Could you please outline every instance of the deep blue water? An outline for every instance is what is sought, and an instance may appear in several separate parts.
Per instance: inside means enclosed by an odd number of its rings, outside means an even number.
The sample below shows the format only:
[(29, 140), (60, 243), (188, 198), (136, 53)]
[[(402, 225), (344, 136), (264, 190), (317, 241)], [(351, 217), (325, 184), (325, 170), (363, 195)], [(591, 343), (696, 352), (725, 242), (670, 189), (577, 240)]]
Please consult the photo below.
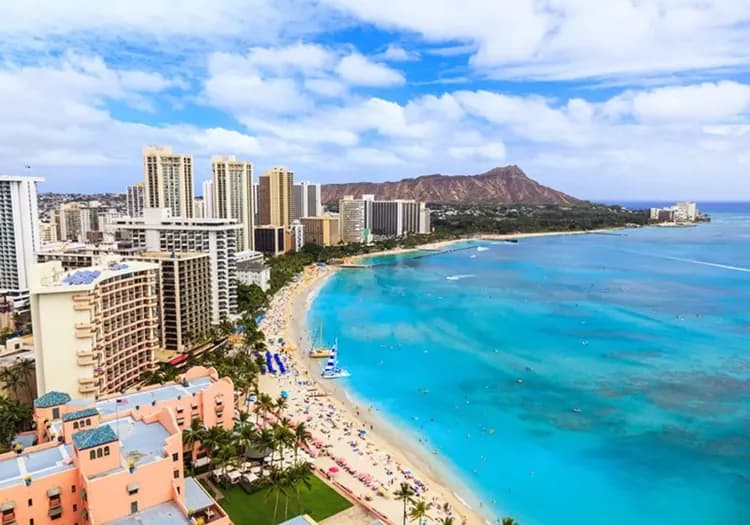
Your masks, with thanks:
[(455, 476), (454, 482), (479, 494), (486, 516), (512, 515), (523, 525), (750, 524), (750, 210), (745, 214), (714, 213), (712, 223), (684, 229), (649, 228), (608, 235), (584, 235), (526, 239), (516, 243), (472, 243), (466, 249), (428, 257), (384, 257), (377, 261), (390, 263), (370, 269), (338, 272), (321, 291), (309, 314), (312, 327), (323, 321), (330, 337), (338, 336), (342, 364), (354, 374), (345, 384), (361, 401), (371, 404), (445, 460)]

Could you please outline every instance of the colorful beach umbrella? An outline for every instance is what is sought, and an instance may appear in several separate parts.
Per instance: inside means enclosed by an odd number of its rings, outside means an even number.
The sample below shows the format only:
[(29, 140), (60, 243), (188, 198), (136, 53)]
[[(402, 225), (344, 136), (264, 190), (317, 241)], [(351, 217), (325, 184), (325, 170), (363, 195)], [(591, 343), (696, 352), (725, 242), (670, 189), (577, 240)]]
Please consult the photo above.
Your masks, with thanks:
[(339, 468), (335, 466), (333, 466), (328, 469), (328, 472), (334, 474), (339, 472)]

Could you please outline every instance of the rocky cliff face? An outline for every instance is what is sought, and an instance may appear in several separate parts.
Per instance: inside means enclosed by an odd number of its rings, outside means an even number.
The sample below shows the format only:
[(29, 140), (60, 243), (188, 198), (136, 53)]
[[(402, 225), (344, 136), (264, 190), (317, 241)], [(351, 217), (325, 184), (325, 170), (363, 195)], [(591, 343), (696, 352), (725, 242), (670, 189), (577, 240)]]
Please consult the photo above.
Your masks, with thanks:
[(366, 182), (322, 185), (322, 198), (324, 202), (334, 202), (346, 195), (359, 197), (363, 194), (373, 194), (379, 199), (414, 199), (427, 202), (440, 203), (478, 203), (487, 202), (537, 204), (581, 204), (583, 201), (543, 185), (531, 179), (516, 165), (498, 167), (479, 175), (428, 175), (394, 182), (370, 183)]

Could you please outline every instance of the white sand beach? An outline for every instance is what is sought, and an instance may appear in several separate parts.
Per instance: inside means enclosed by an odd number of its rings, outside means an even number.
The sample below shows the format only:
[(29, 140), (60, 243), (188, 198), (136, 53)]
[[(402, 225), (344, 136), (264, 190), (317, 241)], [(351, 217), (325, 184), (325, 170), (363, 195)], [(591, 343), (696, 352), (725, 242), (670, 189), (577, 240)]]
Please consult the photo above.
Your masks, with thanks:
[(370, 408), (353, 404), (336, 380), (321, 380), (319, 371), (321, 362), (309, 359), (306, 354), (310, 347), (306, 323), (306, 312), (316, 293), (336, 269), (316, 266), (307, 268), (299, 281), (289, 285), (275, 295), (261, 325), (274, 350), (280, 350), (279, 337), (296, 349), (282, 354), (290, 371), (282, 376), (262, 375), (261, 389), (277, 397), (283, 389), (289, 394), (289, 404), (286, 416), (295, 422), (304, 421), (310, 428), (319, 456), (314, 459), (314, 466), (326, 473), (330, 472), (332, 481), (380, 513), (387, 523), (402, 523), (403, 504), (391, 495), (405, 481), (423, 498), (432, 505), (429, 515), (433, 520), (453, 515), (456, 524), (480, 524), (486, 521), (454, 495), (454, 489), (468, 499), (465, 488), (449, 487), (438, 473), (435, 464), (430, 466), (426, 452), (419, 453), (407, 438), (401, 436)]

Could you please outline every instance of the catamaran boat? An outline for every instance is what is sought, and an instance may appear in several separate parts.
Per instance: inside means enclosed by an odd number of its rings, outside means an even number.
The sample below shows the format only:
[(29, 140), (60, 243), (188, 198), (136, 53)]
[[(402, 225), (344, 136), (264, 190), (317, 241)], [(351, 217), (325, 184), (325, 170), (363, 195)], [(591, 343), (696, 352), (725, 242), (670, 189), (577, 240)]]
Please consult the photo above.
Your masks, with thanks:
[(309, 352), (309, 356), (312, 358), (329, 358), (335, 354), (335, 347), (326, 347), (323, 343), (323, 328), (321, 323), (319, 334), (317, 340), (313, 344)]
[(328, 357), (326, 364), (321, 373), (322, 378), (327, 379), (335, 379), (349, 377), (350, 373), (346, 370), (340, 367), (339, 368), (336, 349), (337, 343), (332, 348), (332, 355)]

